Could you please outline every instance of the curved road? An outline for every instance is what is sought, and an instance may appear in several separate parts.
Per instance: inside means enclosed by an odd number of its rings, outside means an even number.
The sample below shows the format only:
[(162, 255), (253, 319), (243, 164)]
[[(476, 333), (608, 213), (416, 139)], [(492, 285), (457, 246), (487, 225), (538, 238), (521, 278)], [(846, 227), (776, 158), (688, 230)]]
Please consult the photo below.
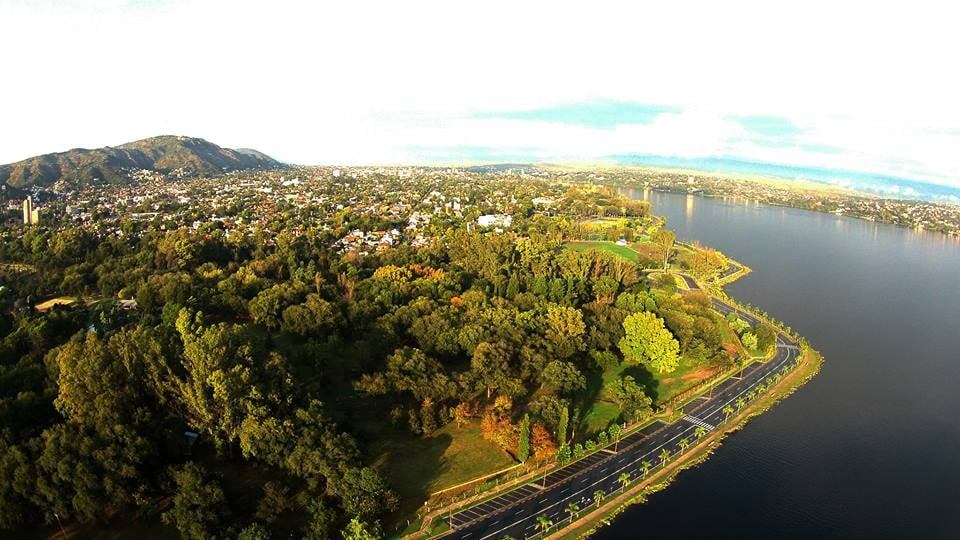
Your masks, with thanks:
[[(786, 373), (799, 355), (799, 348), (790, 338), (778, 333), (776, 356), (765, 363), (753, 363), (743, 371), (742, 378), (728, 378), (714, 389), (710, 398), (699, 398), (685, 407), (686, 417), (673, 424), (656, 423), (622, 438), (617, 452), (602, 450), (548, 475), (542, 479), (501, 495), (481, 504), (453, 514), (450, 518), (452, 529), (444, 538), (471, 540), (499, 540), (506, 536), (521, 539), (537, 534), (536, 519), (545, 514), (555, 525), (568, 518), (565, 510), (570, 503), (578, 503), (582, 512), (592, 504), (594, 493), (601, 489), (609, 497), (615, 496), (620, 488), (619, 477), (625, 472), (635, 479), (643, 476), (642, 463), (648, 461), (653, 472), (660, 467), (659, 456), (665, 447), (673, 456), (679, 453), (682, 438), (695, 443), (695, 431), (698, 426), (710, 431), (725, 421), (724, 407), (735, 403), (767, 378), (779, 372)], [(755, 325), (759, 321), (754, 317), (714, 298), (714, 308), (723, 315), (735, 310), (741, 318)], [(683, 275), (692, 289), (699, 289), (695, 281)]]

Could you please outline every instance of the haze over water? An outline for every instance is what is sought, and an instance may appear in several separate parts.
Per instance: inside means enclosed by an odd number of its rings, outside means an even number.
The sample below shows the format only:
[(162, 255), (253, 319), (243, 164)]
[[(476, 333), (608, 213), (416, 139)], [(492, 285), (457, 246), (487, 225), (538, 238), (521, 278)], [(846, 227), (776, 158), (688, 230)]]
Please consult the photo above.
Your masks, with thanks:
[[(701, 241), (753, 267), (754, 273), (726, 288), (730, 295), (760, 307), (795, 328), (827, 359), (820, 374), (797, 392), (729, 437), (704, 464), (682, 473), (667, 490), (651, 495), (648, 503), (631, 508), (595, 536), (599, 539), (630, 538), (662, 532), (685, 538), (960, 538), (960, 361), (960, 241), (945, 236), (825, 214), (738, 201), (648, 192), (655, 213), (665, 216), (680, 239)], [(643, 190), (625, 190), (628, 195), (643, 199)]]

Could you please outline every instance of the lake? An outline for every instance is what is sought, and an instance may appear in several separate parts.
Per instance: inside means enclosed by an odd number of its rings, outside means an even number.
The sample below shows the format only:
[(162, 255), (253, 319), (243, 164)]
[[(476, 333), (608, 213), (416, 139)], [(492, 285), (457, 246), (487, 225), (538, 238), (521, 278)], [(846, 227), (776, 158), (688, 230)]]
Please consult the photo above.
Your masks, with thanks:
[[(755, 272), (726, 288), (730, 295), (758, 306), (799, 331), (826, 357), (823, 369), (811, 382), (728, 438), (704, 464), (684, 472), (664, 491), (651, 495), (647, 503), (630, 508), (594, 537), (600, 539), (648, 537), (661, 534), (684, 538), (960, 538), (960, 241), (945, 236), (832, 215), (747, 202), (647, 191), (654, 212), (665, 217), (680, 239), (703, 242), (752, 267)], [(645, 198), (643, 189), (623, 191), (633, 198)]]

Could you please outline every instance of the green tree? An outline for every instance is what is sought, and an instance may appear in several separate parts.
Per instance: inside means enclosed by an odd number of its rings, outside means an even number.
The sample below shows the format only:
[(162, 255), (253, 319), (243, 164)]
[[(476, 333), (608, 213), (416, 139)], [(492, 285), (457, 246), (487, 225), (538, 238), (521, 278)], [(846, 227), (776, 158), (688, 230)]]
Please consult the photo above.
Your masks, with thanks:
[(596, 490), (593, 495), (593, 500), (595, 504), (599, 507), (602, 502), (605, 498), (605, 492), (602, 490)]
[(705, 436), (707, 432), (705, 428), (698, 426), (695, 430), (694, 434), (697, 439), (701, 439)]
[(685, 452), (686, 448), (689, 446), (690, 442), (688, 438), (685, 437), (680, 439), (678, 445), (679, 443), (680, 451), (681, 453)]
[(239, 532), (236, 540), (270, 540), (271, 536), (270, 531), (264, 525), (257, 523), (252, 523)]
[(224, 531), (227, 512), (225, 495), (217, 482), (208, 478), (205, 469), (195, 463), (189, 462), (180, 468), (176, 469), (172, 473), (176, 488), (170, 509), (162, 515), (164, 523), (176, 527), (182, 537), (191, 540), (203, 540), (220, 537)]
[(586, 379), (578, 369), (571, 362), (556, 360), (547, 364), (541, 376), (542, 381), (544, 386), (562, 394), (570, 394), (583, 389), (586, 385)]
[(604, 395), (619, 405), (625, 416), (637, 420), (642, 420), (653, 414), (652, 399), (646, 395), (644, 388), (635, 382), (632, 376), (627, 375), (610, 382), (604, 388)]
[(580, 508), (578, 504), (574, 503), (569, 503), (565, 509), (565, 512), (570, 516), (571, 520), (575, 520), (580, 512)]
[(71, 420), (93, 426), (108, 426), (145, 419), (146, 411), (138, 404), (139, 396), (124, 365), (109, 352), (105, 342), (95, 333), (89, 332), (76, 339), (72, 340), (59, 349), (56, 355), (58, 393), (54, 403), (58, 410)]
[(662, 466), (665, 466), (667, 462), (670, 458), (671, 457), (671, 453), (669, 449), (665, 448), (663, 448), (660, 453), (658, 457), (659, 457)]
[(357, 517), (353, 517), (341, 534), (344, 540), (381, 540), (383, 535), (377, 522), (368, 523)]
[(627, 316), (624, 320), (623, 324), (625, 335), (619, 342), (619, 347), (627, 362), (635, 364), (640, 363), (647, 365), (659, 373), (670, 373), (679, 366), (679, 343), (666, 328), (663, 320), (649, 312), (639, 312)]
[(333, 490), (340, 498), (342, 507), (348, 515), (358, 516), (362, 519), (369, 519), (396, 508), (397, 498), (387, 486), (377, 471), (369, 467), (351, 468), (346, 471), (340, 481), (334, 483)]
[(539, 530), (541, 534), (545, 534), (553, 525), (553, 522), (545, 515), (539, 515), (536, 520), (536, 526), (537, 530)]
[(525, 414), (522, 422), (519, 436), (518, 459), (522, 462), (526, 462), (529, 457), (530, 451), (530, 424), (529, 415)]
[(557, 437), (558, 443), (562, 446), (566, 445), (567, 439), (567, 431), (569, 419), (569, 410), (565, 403), (560, 413), (560, 417), (557, 426)]
[(471, 359), (471, 367), (470, 376), (486, 390), (487, 400), (491, 397), (495, 389), (506, 395), (515, 395), (522, 391), (522, 386), (515, 376), (513, 365), (513, 349), (504, 343), (481, 342), (474, 350)]
[(641, 469), (644, 477), (648, 474), (650, 469), (652, 465), (650, 461), (644, 459), (641, 463)]
[(758, 344), (758, 340), (756, 336), (751, 332), (746, 332), (741, 336), (741, 340), (744, 346), (749, 350), (753, 351), (757, 350)]
[(619, 475), (618, 480), (621, 486), (622, 491), (623, 489), (624, 491), (629, 484), (631, 480), (631, 476), (628, 472), (624, 472)]
[(725, 420), (729, 418), (732, 413), (733, 415), (734, 409), (729, 405), (727, 405), (723, 407), (722, 412), (723, 412), (725, 416)]

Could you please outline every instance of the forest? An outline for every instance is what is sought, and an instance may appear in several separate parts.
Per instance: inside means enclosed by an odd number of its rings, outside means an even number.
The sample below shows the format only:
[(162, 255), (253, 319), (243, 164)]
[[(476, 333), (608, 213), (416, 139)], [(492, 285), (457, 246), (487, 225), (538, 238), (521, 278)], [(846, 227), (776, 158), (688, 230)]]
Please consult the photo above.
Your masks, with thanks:
[[(215, 228), (143, 229), (137, 234), (105, 235), (86, 228), (32, 229), (1, 247), (0, 321), (0, 528), (18, 532), (69, 522), (82, 529), (123, 521), (157, 522), (187, 538), (376, 538), (391, 535), (425, 494), (389, 479), (399, 476), (372, 451), (400, 431), (396, 446), (427, 437), (446, 426), (476, 425), (484, 440), (501, 449), (507, 461), (564, 459), (590, 435), (587, 414), (600, 398), (617, 406), (611, 424), (648, 418), (657, 408), (657, 379), (683, 365), (715, 366), (733, 363), (725, 322), (702, 293), (678, 294), (670, 274), (644, 272), (644, 265), (601, 250), (568, 249), (556, 215), (525, 221), (524, 229), (498, 232), (451, 227), (433, 236), (427, 246), (396, 245), (364, 256), (330, 249), (337, 233), (317, 227), (276, 234), (229, 235)], [(36, 303), (54, 293), (75, 295), (76, 301), (39, 310)], [(766, 349), (774, 333), (762, 327), (751, 333), (751, 348)], [(633, 208), (639, 220), (649, 209)]]

